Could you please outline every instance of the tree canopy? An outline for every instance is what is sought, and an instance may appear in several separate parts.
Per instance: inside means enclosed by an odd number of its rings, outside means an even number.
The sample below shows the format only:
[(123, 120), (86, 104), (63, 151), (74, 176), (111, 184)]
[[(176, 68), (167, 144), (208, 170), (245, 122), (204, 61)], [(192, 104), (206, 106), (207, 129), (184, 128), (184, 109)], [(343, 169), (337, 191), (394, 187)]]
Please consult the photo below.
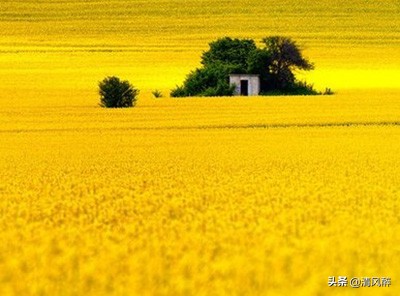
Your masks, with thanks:
[(111, 77), (106, 77), (103, 81), (99, 82), (100, 106), (108, 108), (116, 108), (131, 107), (135, 106), (136, 101), (139, 90), (134, 88), (128, 81), (122, 81), (117, 77), (113, 76)]
[(272, 36), (262, 39), (262, 43), (266, 46), (262, 49), (268, 57), (265, 61), (265, 64), (268, 65), (270, 76), (271, 88), (282, 89), (286, 89), (294, 86), (295, 82), (294, 70), (311, 70), (314, 68), (313, 64), (303, 57), (300, 49), (294, 41), (289, 38), (280, 36)]
[(262, 93), (272, 92), (286, 94), (294, 93), (309, 94), (316, 94), (315, 90), (310, 86), (305, 83), (298, 82), (295, 77), (294, 71), (299, 70), (311, 70), (314, 68), (313, 64), (303, 57), (301, 50), (297, 44), (291, 38), (280, 36), (272, 36), (263, 38), (261, 42), (262, 47), (258, 48), (254, 40), (225, 37), (221, 38), (209, 43), (209, 50), (203, 53), (201, 57), (201, 61), (202, 67), (194, 70), (188, 74), (182, 86), (176, 88), (171, 92), (171, 96), (212, 96), (233, 95), (234, 88), (229, 83), (229, 74), (256, 74), (260, 75), (261, 88)]
[(248, 66), (248, 58), (251, 53), (257, 49), (254, 41), (250, 39), (233, 39), (229, 37), (225, 37), (212, 42), (209, 45), (210, 49), (206, 52), (203, 53), (201, 62), (205, 68), (218, 64), (225, 66), (229, 71), (231, 73), (246, 73)]

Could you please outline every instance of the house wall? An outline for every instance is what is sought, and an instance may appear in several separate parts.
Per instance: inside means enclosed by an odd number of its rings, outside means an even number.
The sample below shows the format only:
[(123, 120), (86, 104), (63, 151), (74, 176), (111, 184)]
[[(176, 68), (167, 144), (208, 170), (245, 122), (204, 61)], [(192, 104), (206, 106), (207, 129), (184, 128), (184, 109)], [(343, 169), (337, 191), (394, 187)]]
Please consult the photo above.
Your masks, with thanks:
[(238, 74), (233, 74), (231, 75), (230, 76), (230, 85), (235, 84), (236, 88), (234, 94), (236, 95), (240, 95), (241, 93), (240, 85), (241, 85), (240, 81), (243, 80), (247, 80), (248, 82), (248, 92), (249, 96), (255, 96), (259, 95), (260, 91), (260, 80), (258, 75)]

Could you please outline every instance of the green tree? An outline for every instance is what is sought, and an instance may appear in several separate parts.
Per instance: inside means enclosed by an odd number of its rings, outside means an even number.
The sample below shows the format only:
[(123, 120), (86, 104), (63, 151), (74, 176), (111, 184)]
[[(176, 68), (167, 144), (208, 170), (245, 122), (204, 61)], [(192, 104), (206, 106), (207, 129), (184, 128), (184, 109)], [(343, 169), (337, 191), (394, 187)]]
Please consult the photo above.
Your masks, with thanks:
[(203, 67), (196, 69), (188, 74), (182, 86), (178, 86), (170, 92), (172, 97), (195, 96), (232, 96), (234, 91), (234, 86), (229, 85), (229, 74), (234, 73), (246, 73), (248, 69), (248, 58), (251, 52), (257, 49), (253, 40), (247, 39), (233, 39), (229, 37), (224, 37), (210, 43), (209, 50), (203, 53), (201, 59), (201, 63)]
[(246, 73), (248, 66), (248, 58), (251, 53), (257, 49), (254, 41), (250, 39), (233, 39), (229, 37), (224, 37), (210, 43), (209, 46), (209, 50), (203, 53), (201, 63), (205, 66), (203, 67), (208, 67), (216, 64), (216, 63), (224, 65), (232, 73)]
[(262, 39), (262, 42), (265, 46), (264, 50), (269, 58), (265, 63), (265, 67), (268, 68), (270, 76), (269, 81), (272, 89), (284, 90), (295, 87), (295, 76), (293, 72), (296, 70), (310, 70), (314, 69), (314, 65), (304, 58), (299, 47), (294, 41), (287, 37), (279, 36), (273, 36)]
[(135, 89), (128, 81), (122, 81), (117, 77), (114, 76), (110, 77), (106, 77), (103, 81), (99, 82), (100, 106), (108, 108), (114, 108), (131, 107), (135, 106), (139, 90)]
[(210, 43), (209, 50), (203, 53), (201, 59), (203, 67), (190, 72), (182, 86), (177, 87), (171, 92), (171, 96), (213, 96), (232, 95), (234, 90), (229, 84), (229, 74), (239, 73), (240, 74), (258, 74), (260, 77), (261, 87), (261, 91), (265, 93), (284, 94), (300, 94), (304, 95), (317, 93), (312, 86), (304, 82), (297, 81), (294, 74), (295, 70), (310, 70), (314, 68), (313, 64), (303, 57), (300, 49), (294, 41), (288, 37), (276, 36), (273, 36), (262, 39), (263, 48), (257, 48), (254, 41), (249, 39), (233, 39), (229, 37), (224, 37)]

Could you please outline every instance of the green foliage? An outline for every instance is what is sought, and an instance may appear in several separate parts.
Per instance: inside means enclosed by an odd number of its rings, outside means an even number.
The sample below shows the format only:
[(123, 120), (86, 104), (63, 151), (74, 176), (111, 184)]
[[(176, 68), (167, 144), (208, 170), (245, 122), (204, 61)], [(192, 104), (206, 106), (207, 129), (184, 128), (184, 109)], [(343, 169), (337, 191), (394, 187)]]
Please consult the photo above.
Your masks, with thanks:
[(271, 96), (290, 95), (288, 96), (299, 95), (305, 96), (310, 95), (321, 95), (321, 92), (319, 92), (315, 90), (313, 85), (309, 84), (304, 81), (295, 81), (291, 86), (285, 89), (274, 89), (262, 92), (261, 95)]
[(304, 81), (295, 81), (291, 88), (289, 88), (287, 92), (291, 95), (317, 95), (321, 94), (321, 93), (315, 90), (313, 85), (308, 83)]
[(210, 49), (206, 52), (203, 53), (201, 62), (205, 68), (212, 66), (216, 64), (221, 64), (230, 70), (231, 73), (246, 73), (248, 66), (248, 57), (251, 53), (257, 49), (254, 41), (250, 39), (233, 39), (229, 37), (225, 37), (217, 40), (209, 44)]
[(156, 98), (162, 98), (163, 96), (162, 92), (158, 90), (154, 90), (152, 93), (153, 97)]
[(202, 96), (211, 97), (220, 96), (232, 96), (234, 92), (235, 87), (234, 85), (230, 85), (228, 84), (230, 83), (226, 82), (219, 81), (215, 87), (211, 87), (207, 88), (204, 92), (199, 95)]
[(100, 106), (108, 108), (113, 108), (132, 107), (135, 105), (139, 91), (132, 86), (128, 81), (121, 81), (118, 77), (112, 76), (114, 77), (106, 77), (103, 81), (99, 82)]
[(330, 88), (326, 88), (323, 94), (324, 95), (333, 95), (334, 93)]
[(176, 88), (172, 90), (171, 91), (170, 96), (173, 97), (184, 97), (188, 96), (186, 94), (185, 87), (183, 86), (176, 86)]
[(263, 49), (257, 49), (251, 53), (248, 57), (248, 68), (247, 72), (251, 74), (259, 74), (260, 78), (260, 83), (261, 91), (265, 91), (268, 90), (270, 85), (273, 78), (271, 72), (270, 74), (269, 66), (272, 62), (271, 61), (271, 55), (267, 50)]
[(257, 47), (257, 49), (249, 53), (247, 57), (247, 73), (252, 74), (268, 75), (269, 73), (269, 67), (268, 67), (271, 63), (271, 56), (269, 52), (267, 50), (263, 49), (258, 49)]
[(311, 63), (302, 56), (300, 48), (297, 46), (296, 42), (291, 39), (287, 37), (279, 36), (273, 36), (269, 37), (262, 38), (262, 42), (265, 46), (265, 50), (270, 53), (272, 63), (271, 65), (275, 72), (282, 68), (291, 68), (295, 67), (302, 70), (312, 70), (314, 67), (312, 63)]
[(188, 74), (182, 86), (179, 86), (172, 90), (171, 97), (194, 96), (232, 96), (234, 92), (234, 86), (229, 85), (229, 74), (234, 73), (246, 73), (249, 67), (248, 62), (248, 58), (251, 53), (257, 49), (253, 40), (245, 39), (233, 39), (228, 37), (224, 37), (209, 44), (210, 48), (208, 51), (203, 53), (201, 62), (204, 67), (196, 69)]
[(197, 69), (191, 72), (186, 78), (184, 82), (183, 86), (175, 88), (171, 93), (171, 97), (194, 96), (229, 96), (233, 95), (234, 87), (229, 84), (229, 79), (228, 77), (230, 69), (226, 66), (220, 63), (216, 63), (211, 65), (207, 67)]
[(262, 39), (262, 43), (265, 45), (264, 49), (270, 58), (268, 66), (270, 77), (268, 84), (263, 86), (264, 89), (274, 90), (275, 89), (291, 92), (294, 88), (298, 87), (302, 88), (302, 86), (295, 81), (294, 70), (310, 70), (314, 69), (313, 64), (303, 57), (300, 49), (295, 41), (287, 37), (279, 36), (270, 36)]
[(297, 81), (294, 74), (295, 70), (310, 70), (314, 69), (314, 65), (302, 56), (301, 50), (293, 40), (287, 37), (279, 36), (273, 36), (262, 39), (263, 48), (257, 48), (254, 41), (250, 39), (233, 39), (229, 37), (224, 37), (210, 43), (210, 49), (203, 53), (201, 61), (203, 67), (190, 72), (182, 86), (178, 87), (171, 92), (171, 96), (179, 97), (182, 96), (220, 96), (233, 95), (234, 91), (234, 86), (229, 86), (229, 74), (258, 74), (260, 78), (261, 93), (268, 94), (309, 95), (321, 94), (314, 90), (313, 86), (306, 83)]

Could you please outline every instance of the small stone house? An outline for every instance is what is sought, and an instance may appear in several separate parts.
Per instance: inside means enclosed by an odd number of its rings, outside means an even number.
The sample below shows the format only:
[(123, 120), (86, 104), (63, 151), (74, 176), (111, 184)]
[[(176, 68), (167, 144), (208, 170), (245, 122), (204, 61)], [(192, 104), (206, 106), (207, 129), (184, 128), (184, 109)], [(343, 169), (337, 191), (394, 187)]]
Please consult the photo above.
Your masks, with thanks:
[(235, 85), (236, 87), (234, 93), (234, 95), (246, 96), (255, 96), (259, 95), (260, 91), (260, 79), (259, 75), (255, 74), (230, 74), (229, 77), (229, 81), (230, 85)]

